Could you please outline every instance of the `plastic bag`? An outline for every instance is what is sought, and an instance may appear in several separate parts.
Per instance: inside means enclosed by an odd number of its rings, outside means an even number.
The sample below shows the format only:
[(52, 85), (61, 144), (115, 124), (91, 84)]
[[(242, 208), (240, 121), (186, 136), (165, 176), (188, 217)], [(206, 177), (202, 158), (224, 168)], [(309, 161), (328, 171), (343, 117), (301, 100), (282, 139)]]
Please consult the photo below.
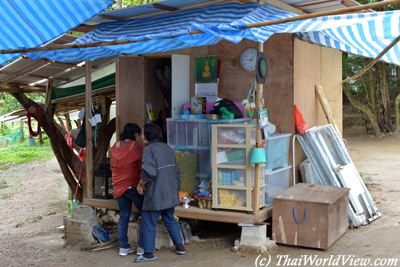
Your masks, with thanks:
[(303, 136), (308, 129), (308, 126), (303, 116), (299, 110), (297, 106), (298, 105), (294, 105), (294, 113), (295, 125), (296, 133), (297, 133)]
[(213, 111), (210, 113), (215, 114), (222, 115), (223, 111), (223, 107), (224, 108), (231, 113), (235, 114), (234, 115), (234, 119), (239, 119), (243, 118), (243, 115), (240, 109), (236, 106), (234, 102), (228, 99), (221, 99), (215, 103)]
[(94, 225), (92, 229), (92, 234), (94, 238), (100, 242), (100, 243), (109, 241), (109, 234), (107, 230), (105, 229), (101, 223), (98, 223)]

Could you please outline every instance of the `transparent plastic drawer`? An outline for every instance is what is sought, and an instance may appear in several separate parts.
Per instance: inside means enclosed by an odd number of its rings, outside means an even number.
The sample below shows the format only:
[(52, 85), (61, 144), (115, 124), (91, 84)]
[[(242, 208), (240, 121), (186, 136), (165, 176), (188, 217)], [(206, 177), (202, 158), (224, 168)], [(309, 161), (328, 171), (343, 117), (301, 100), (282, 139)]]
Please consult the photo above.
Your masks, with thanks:
[(230, 186), (245, 187), (246, 185), (246, 174), (245, 170), (241, 170), (223, 169), (218, 169), (218, 185), (223, 186)]
[(226, 207), (246, 207), (246, 191), (237, 190), (223, 189), (218, 189), (218, 205)]
[(266, 202), (269, 204), (273, 204), (272, 203), (273, 198), (284, 191), (289, 188), (289, 180), (290, 176), (291, 166), (286, 167), (282, 168), (272, 171), (267, 171), (265, 175), (266, 190), (265, 194), (266, 198)]
[(246, 164), (246, 149), (226, 148), (219, 148), (217, 151), (217, 164), (224, 165), (234, 165), (245, 166)]
[(228, 144), (245, 145), (246, 143), (246, 128), (244, 127), (230, 128), (232, 127), (219, 127), (217, 131), (217, 143), (220, 144)]

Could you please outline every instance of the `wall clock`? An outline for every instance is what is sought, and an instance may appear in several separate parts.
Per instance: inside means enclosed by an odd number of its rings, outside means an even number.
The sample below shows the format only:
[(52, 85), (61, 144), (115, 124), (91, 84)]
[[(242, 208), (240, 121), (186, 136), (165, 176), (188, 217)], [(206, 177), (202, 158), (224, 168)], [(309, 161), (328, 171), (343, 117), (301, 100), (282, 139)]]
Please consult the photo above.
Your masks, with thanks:
[(252, 72), (256, 71), (256, 67), (258, 51), (256, 48), (246, 48), (241, 54), (240, 59), (240, 63), (242, 67), (245, 71)]

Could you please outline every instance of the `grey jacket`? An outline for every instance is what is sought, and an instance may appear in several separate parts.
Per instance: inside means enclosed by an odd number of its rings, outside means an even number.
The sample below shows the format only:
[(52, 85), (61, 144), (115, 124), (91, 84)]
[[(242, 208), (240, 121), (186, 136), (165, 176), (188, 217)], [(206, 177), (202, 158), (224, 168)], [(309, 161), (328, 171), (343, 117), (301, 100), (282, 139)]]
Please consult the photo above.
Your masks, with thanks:
[(146, 182), (144, 198), (143, 210), (148, 211), (157, 211), (172, 208), (179, 205), (180, 175), (179, 169), (176, 163), (174, 151), (166, 144), (161, 142), (153, 142), (145, 147), (144, 150), (142, 160), (142, 168), (141, 179)]

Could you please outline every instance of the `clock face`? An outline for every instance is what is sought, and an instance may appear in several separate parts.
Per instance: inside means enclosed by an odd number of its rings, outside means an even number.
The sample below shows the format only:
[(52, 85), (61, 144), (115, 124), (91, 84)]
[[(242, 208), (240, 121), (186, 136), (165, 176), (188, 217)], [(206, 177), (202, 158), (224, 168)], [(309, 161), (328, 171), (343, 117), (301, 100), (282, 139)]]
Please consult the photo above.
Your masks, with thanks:
[(256, 69), (257, 58), (258, 50), (255, 48), (249, 48), (245, 50), (242, 53), (240, 57), (240, 61), (242, 68), (246, 71), (250, 72), (254, 72)]

